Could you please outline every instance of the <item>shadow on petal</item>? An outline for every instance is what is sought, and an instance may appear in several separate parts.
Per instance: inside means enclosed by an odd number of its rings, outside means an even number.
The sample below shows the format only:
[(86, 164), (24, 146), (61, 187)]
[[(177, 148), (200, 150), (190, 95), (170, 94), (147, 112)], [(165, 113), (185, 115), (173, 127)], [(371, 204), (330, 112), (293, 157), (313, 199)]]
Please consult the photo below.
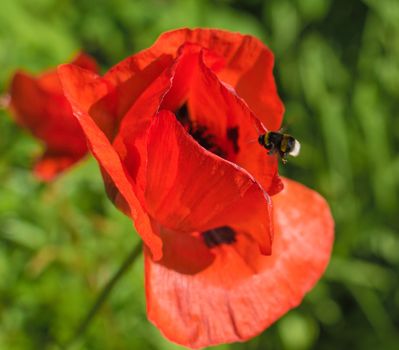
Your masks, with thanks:
[(204, 243), (204, 241), (198, 237), (198, 234), (193, 233), (189, 234), (184, 232), (179, 232), (163, 228), (160, 234), (164, 247), (162, 260), (158, 262), (167, 268), (186, 275), (192, 275), (198, 273), (211, 265), (215, 258), (214, 254), (210, 250)]

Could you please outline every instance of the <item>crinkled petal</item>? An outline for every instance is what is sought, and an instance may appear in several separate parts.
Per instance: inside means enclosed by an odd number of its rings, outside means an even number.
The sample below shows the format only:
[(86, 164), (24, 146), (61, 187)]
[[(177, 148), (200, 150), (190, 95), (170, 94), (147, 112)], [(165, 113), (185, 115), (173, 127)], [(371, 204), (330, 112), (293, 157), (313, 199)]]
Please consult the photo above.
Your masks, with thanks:
[(221, 226), (234, 225), (243, 229), (250, 226), (252, 232), (248, 232), (258, 244), (263, 254), (270, 254), (272, 237), (271, 203), (267, 194), (249, 173), (236, 165), (217, 156), (201, 147), (184, 129), (171, 112), (162, 110), (153, 121), (148, 133), (148, 145), (147, 182), (145, 194), (146, 207), (150, 214), (154, 218), (163, 226), (170, 229), (183, 232), (202, 231)]
[[(171, 67), (173, 62), (171, 56), (167, 55), (162, 55), (156, 58), (141, 69), (138, 67), (130, 67), (130, 70), (126, 71), (122, 79), (121, 77), (117, 78), (116, 73), (120, 71), (117, 69), (118, 65), (113, 68), (104, 76), (104, 80), (114, 87), (116, 99), (115, 113), (118, 120), (124, 119), (129, 119), (129, 123), (131, 123), (132, 115), (133, 113), (133, 118), (137, 120), (137, 116), (135, 112), (143, 99), (141, 97), (146, 94), (148, 99), (148, 90), (156, 94), (154, 91), (154, 82), (163, 76), (170, 80), (170, 75), (165, 74), (165, 70)], [(170, 82), (169, 80), (167, 85), (169, 88)], [(148, 110), (151, 110), (151, 106), (148, 106)], [(145, 116), (139, 119), (146, 119), (146, 116)], [(159, 107), (159, 101), (156, 106)], [(153, 99), (155, 102), (156, 98)]]
[[(90, 115), (93, 120), (109, 139), (112, 139), (116, 128), (116, 118), (115, 114), (116, 96), (113, 90), (113, 86), (100, 76), (94, 72), (84, 69), (72, 64), (66, 64), (58, 66), (58, 72), (64, 91), (68, 91), (67, 98), (71, 104), (79, 104), (79, 110)], [(77, 112), (74, 109), (75, 117)]]
[(198, 67), (198, 56), (201, 50), (201, 46), (190, 44), (184, 44), (179, 49), (179, 55), (175, 63), (175, 69), (170, 90), (167, 93), (164, 97), (162, 102), (161, 109), (166, 109), (171, 111), (175, 111), (183, 105), (188, 98), (194, 75)]
[[(324, 271), (330, 258), (333, 240), (333, 221), (328, 205), (322, 197), (313, 191), (293, 181), (284, 180), (285, 189), (273, 198), (276, 230), (272, 256), (261, 256), (250, 236), (238, 232), (237, 242), (232, 245), (222, 245), (212, 249), (215, 259), (201, 271), (192, 274), (187, 266), (187, 272), (176, 269), (167, 261), (154, 262), (149, 255), (145, 253), (146, 292), (148, 317), (168, 339), (185, 346), (196, 348), (237, 341), (245, 341), (261, 332), (289, 310), (299, 304), (305, 295), (316, 283)], [(173, 260), (178, 260), (180, 252), (185, 250), (184, 242), (176, 243), (180, 236), (176, 234), (172, 245), (165, 244), (164, 250), (174, 249), (164, 257), (173, 256)], [(180, 244), (179, 250), (175, 248)]]
[(169, 55), (176, 56), (181, 45), (185, 43), (197, 44), (209, 50), (220, 58), (217, 65), (212, 67), (220, 79), (235, 88), (237, 92), (247, 103), (251, 109), (269, 130), (278, 130), (281, 126), (284, 111), (284, 107), (278, 95), (273, 74), (274, 57), (271, 51), (259, 40), (252, 36), (215, 29), (191, 29), (186, 28), (163, 33), (151, 47), (123, 61), (110, 71), (115, 79), (125, 79), (132, 67), (144, 67), (161, 55)]
[[(62, 94), (62, 90), (56, 69), (52, 69), (38, 76), (37, 81), (40, 87), (47, 92), (57, 94)], [(70, 63), (90, 71), (94, 72), (98, 72), (99, 68), (95, 60), (90, 56), (80, 51)]]
[(278, 179), (278, 161), (277, 157), (268, 155), (265, 149), (258, 144), (257, 139), (261, 130), (258, 130), (258, 121), (246, 104), (236, 93), (234, 89), (222, 83), (218, 78), (203, 62), (201, 55), (197, 56), (196, 69), (192, 79), (192, 84), (189, 95), (189, 108), (192, 118), (201, 125), (206, 125), (210, 132), (220, 139), (229, 140), (229, 135), (225, 135), (231, 130), (237, 129), (237, 140), (235, 140), (236, 156), (232, 157), (233, 161), (253, 175), (256, 179), (271, 196), (277, 193), (282, 189), (281, 183)]
[(134, 182), (136, 186), (136, 193), (142, 192), (145, 185), (145, 167), (147, 147), (145, 139), (147, 130), (151, 121), (159, 110), (162, 99), (171, 86), (171, 80), (174, 70), (173, 62), (167, 58), (156, 60), (148, 67), (145, 70), (138, 73), (132, 78), (119, 86), (118, 89), (123, 85), (129, 84), (129, 88), (125, 89), (125, 94), (131, 94), (135, 95), (134, 99), (128, 110), (124, 112), (123, 117), (120, 122), (119, 128), (114, 140), (113, 145), (116, 150)]
[[(58, 68), (59, 75), (64, 89), (65, 94), (71, 104), (74, 114), (78, 120), (86, 136), (92, 152), (106, 175), (112, 182), (113, 189), (117, 191), (123, 198), (128, 207), (128, 214), (134, 220), (137, 231), (151, 251), (156, 261), (162, 257), (162, 243), (150, 219), (137, 198), (133, 190), (133, 186), (119, 156), (113, 147), (105, 133), (99, 125), (98, 121), (89, 114), (96, 99), (101, 100), (103, 96), (107, 94), (107, 85), (101, 78), (90, 72), (71, 65), (63, 65)], [(100, 122), (107, 131), (107, 126), (114, 123), (104, 118)], [(108, 187), (108, 192), (113, 191)]]

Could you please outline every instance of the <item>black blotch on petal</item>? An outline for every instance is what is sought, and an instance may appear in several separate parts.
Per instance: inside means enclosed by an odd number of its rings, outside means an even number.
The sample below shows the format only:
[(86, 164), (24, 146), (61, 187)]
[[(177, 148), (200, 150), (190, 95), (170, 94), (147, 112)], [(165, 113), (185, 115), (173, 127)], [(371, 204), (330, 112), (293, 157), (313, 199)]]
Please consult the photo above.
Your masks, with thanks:
[(227, 129), (227, 136), (228, 140), (232, 142), (234, 151), (237, 154), (239, 151), (238, 139), (239, 137), (239, 128), (237, 127), (232, 127)]
[(206, 231), (202, 233), (202, 236), (207, 247), (212, 248), (218, 246), (222, 244), (232, 244), (236, 242), (236, 233), (234, 230), (227, 226), (222, 226), (224, 227), (221, 227)]
[(189, 111), (185, 102), (175, 113), (177, 119), (191, 136), (203, 147), (213, 153), (223, 158), (226, 158), (227, 154), (218, 144), (218, 142), (213, 134), (211, 134), (206, 126), (195, 123), (190, 119)]

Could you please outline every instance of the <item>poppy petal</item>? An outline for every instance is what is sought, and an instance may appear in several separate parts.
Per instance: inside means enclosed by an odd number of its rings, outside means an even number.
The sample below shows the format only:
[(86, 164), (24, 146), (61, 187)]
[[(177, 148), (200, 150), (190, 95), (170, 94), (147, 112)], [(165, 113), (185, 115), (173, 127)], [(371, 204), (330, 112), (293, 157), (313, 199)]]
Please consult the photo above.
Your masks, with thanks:
[[(170, 55), (163, 55), (150, 62), (145, 67), (141, 68), (132, 64), (128, 67), (120, 68), (121, 64), (117, 65), (104, 75), (104, 80), (106, 81), (115, 88), (116, 101), (115, 112), (118, 120), (130, 118), (128, 116), (131, 109), (139, 102), (142, 95), (149, 91), (153, 91), (156, 80), (163, 76), (167, 76), (167, 80), (171, 78), (171, 73), (165, 74), (165, 70), (171, 68), (173, 61)], [(122, 71), (124, 76), (120, 76)], [(169, 88), (170, 80), (167, 85)], [(157, 107), (159, 107), (159, 103), (158, 101)]]
[(71, 63), (80, 67), (84, 69), (89, 70), (94, 72), (98, 72), (99, 68), (97, 62), (90, 56), (82, 52), (81, 52), (76, 55), (76, 56)]
[(58, 67), (58, 72), (64, 91), (68, 91), (67, 98), (71, 104), (78, 104), (80, 109), (74, 112), (76, 117), (76, 113), (88, 113), (102, 131), (106, 134), (109, 139), (112, 139), (114, 132), (116, 119), (114, 113), (116, 96), (113, 92), (113, 87), (103, 78), (94, 72), (84, 69), (72, 64), (63, 64)]
[(189, 107), (192, 118), (201, 125), (206, 125), (214, 135), (221, 139), (226, 138), (226, 131), (237, 129), (237, 134), (236, 147), (237, 155), (231, 159), (252, 174), (256, 179), (270, 195), (276, 194), (282, 189), (281, 182), (278, 181), (278, 160), (276, 156), (268, 155), (264, 148), (257, 143), (259, 128), (257, 119), (251, 112), (246, 104), (235, 92), (233, 88), (230, 88), (221, 83), (217, 76), (205, 65), (200, 55), (197, 62), (197, 69), (193, 75), (189, 98)]
[[(244, 341), (261, 332), (289, 310), (299, 304), (307, 292), (313, 287), (324, 271), (330, 258), (333, 240), (333, 222), (329, 208), (324, 199), (315, 192), (293, 181), (284, 180), (285, 189), (273, 198), (276, 230), (272, 256), (263, 256), (258, 253), (253, 241), (247, 235), (237, 234), (237, 242), (231, 245), (222, 245), (212, 249), (215, 257), (211, 264), (195, 274), (183, 272), (175, 269), (166, 261), (154, 262), (149, 255), (145, 252), (146, 293), (148, 317), (168, 339), (185, 346), (196, 348), (237, 341)], [(176, 249), (168, 254), (176, 261), (183, 248), (175, 249), (178, 243), (174, 242), (174, 246), (165, 244), (164, 250)], [(175, 234), (174, 239), (178, 240), (179, 236)]]
[(170, 111), (161, 111), (153, 121), (149, 129), (148, 138), (147, 184), (145, 194), (147, 210), (161, 225), (170, 229), (183, 232), (204, 231), (217, 227), (231, 224), (243, 229), (252, 228), (249, 233), (258, 244), (262, 254), (270, 254), (272, 237), (271, 203), (267, 194), (249, 173), (236, 165), (217, 156), (201, 147), (186, 131)]
[(13, 77), (10, 88), (11, 102), (11, 107), (14, 111), (15, 117), (20, 124), (29, 128), (33, 134), (39, 137), (38, 133), (40, 133), (41, 127), (46, 125), (46, 121), (43, 117), (45, 110), (45, 102), (47, 95), (38, 85), (35, 78), (24, 72), (18, 70)]
[[(166, 58), (160, 60), (156, 60), (152, 63), (147, 68), (133, 76), (132, 78), (118, 86), (118, 89), (125, 91), (123, 96), (118, 93), (118, 100), (125, 100), (124, 105), (129, 100), (131, 104), (120, 121), (118, 131), (113, 142), (113, 146), (118, 153), (128, 172), (137, 187), (136, 193), (145, 187), (145, 172), (146, 146), (145, 140), (146, 132), (151, 121), (160, 108), (161, 101), (166, 93), (170, 88), (174, 70), (173, 62), (170, 59)], [(127, 99), (125, 95), (131, 95)]]
[(46, 151), (36, 162), (34, 169), (36, 176), (40, 178), (44, 181), (50, 181), (54, 179), (58, 174), (68, 168), (75, 163), (80, 160), (81, 156), (77, 156), (69, 155), (65, 153), (55, 154), (54, 151)]
[[(65, 94), (71, 104), (74, 114), (78, 120), (87, 138), (90, 147), (93, 154), (106, 174), (111, 179), (114, 186), (129, 206), (129, 215), (135, 223), (136, 229), (139, 234), (150, 249), (155, 260), (162, 258), (162, 243), (149, 217), (142, 207), (133, 190), (133, 186), (117, 152), (115, 151), (106, 135), (93, 118), (89, 115), (89, 111), (96, 99), (101, 99), (107, 92), (107, 84), (98, 76), (73, 65), (63, 65), (58, 68), (60, 79), (64, 89)], [(105, 118), (101, 120), (103, 126), (107, 127), (113, 124), (113, 120), (109, 121)]]
[(198, 57), (201, 49), (198, 45), (188, 44), (183, 44), (179, 49), (179, 55), (175, 62), (175, 70), (172, 81), (171, 88), (164, 97), (162, 102), (161, 109), (166, 109), (171, 111), (175, 111), (184, 104), (188, 97), (194, 74), (197, 69), (198, 63)]
[(38, 160), (35, 170), (36, 175), (43, 180), (48, 181), (52, 179), (60, 172), (78, 161), (86, 154), (87, 150), (85, 138), (78, 123), (72, 114), (72, 110), (68, 102), (63, 95), (61, 86), (56, 73), (54, 72), (46, 74), (53, 80), (51, 88), (42, 84), (42, 80), (20, 71), (14, 75), (10, 88), (11, 102), (11, 109), (16, 120), (19, 124), (26, 128), (37, 138), (44, 142), (46, 149), (42, 159)]
[[(45, 72), (38, 77), (36, 79), (40, 87), (49, 93), (62, 94), (62, 90), (56, 69), (52, 69), (47, 72)], [(70, 63), (90, 71), (94, 72), (98, 72), (99, 68), (95, 60), (92, 57), (82, 52), (76, 55), (76, 56)]]
[(220, 58), (217, 66), (212, 66), (220, 79), (235, 88), (240, 97), (244, 99), (255, 114), (266, 126), (270, 130), (278, 130), (281, 126), (284, 111), (284, 107), (278, 95), (273, 74), (274, 57), (271, 51), (258, 39), (252, 36), (215, 29), (193, 29), (183, 28), (162, 34), (152, 46), (125, 60), (115, 70), (119, 71), (119, 75), (123, 76), (132, 64), (141, 66), (145, 66), (164, 53), (176, 57), (179, 48), (185, 43), (197, 44), (204, 48), (208, 49)]

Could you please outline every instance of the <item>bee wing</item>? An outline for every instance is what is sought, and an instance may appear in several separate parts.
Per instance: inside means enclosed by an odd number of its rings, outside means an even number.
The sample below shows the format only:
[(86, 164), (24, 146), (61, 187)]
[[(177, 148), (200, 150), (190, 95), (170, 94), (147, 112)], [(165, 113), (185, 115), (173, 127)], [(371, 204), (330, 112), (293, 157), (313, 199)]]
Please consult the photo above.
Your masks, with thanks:
[(254, 143), (259, 141), (256, 139), (252, 139), (248, 141), (247, 140), (247, 144), (249, 144)]
[(268, 131), (261, 121), (256, 118), (256, 117), (252, 115), (250, 116), (252, 124), (257, 134), (259, 136), (253, 139), (250, 139), (245, 143), (249, 144), (253, 143), (258, 142), (258, 137), (263, 134), (267, 133)]
[(278, 131), (280, 133), (285, 133), (287, 129), (290, 129), (290, 125), (291, 127), (294, 123), (295, 125), (295, 121), (298, 120), (297, 116), (293, 115), (295, 116), (290, 116), (290, 118), (287, 122), (287, 120), (285, 120), (284, 125), (282, 125)]
[(258, 135), (264, 134), (268, 132), (267, 128), (264, 126), (262, 122), (255, 117), (251, 116), (253, 123), (254, 126), (256, 130)]

